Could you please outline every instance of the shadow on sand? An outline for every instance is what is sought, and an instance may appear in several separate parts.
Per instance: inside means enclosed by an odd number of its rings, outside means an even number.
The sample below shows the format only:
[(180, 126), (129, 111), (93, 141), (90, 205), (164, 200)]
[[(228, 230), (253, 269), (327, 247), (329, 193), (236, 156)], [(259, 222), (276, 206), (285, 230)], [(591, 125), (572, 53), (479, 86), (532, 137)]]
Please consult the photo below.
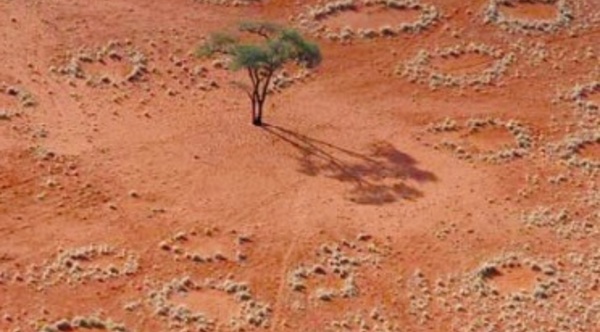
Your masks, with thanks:
[(357, 204), (380, 205), (392, 203), (402, 199), (415, 200), (423, 196), (423, 192), (405, 183), (409, 180), (420, 183), (437, 181), (437, 177), (433, 173), (419, 169), (416, 160), (410, 156), (396, 149), (388, 142), (378, 142), (373, 144), (367, 154), (363, 154), (339, 147), (329, 143), (275, 125), (265, 124), (263, 128), (266, 132), (296, 148), (300, 153), (298, 159), (300, 172), (310, 176), (323, 176), (343, 182), (352, 184), (349, 194), (349, 199)]

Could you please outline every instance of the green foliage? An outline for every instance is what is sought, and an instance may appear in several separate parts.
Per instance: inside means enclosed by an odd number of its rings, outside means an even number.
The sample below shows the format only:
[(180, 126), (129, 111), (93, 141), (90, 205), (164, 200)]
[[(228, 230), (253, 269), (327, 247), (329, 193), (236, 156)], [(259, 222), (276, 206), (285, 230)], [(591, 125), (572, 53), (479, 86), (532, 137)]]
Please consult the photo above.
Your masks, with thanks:
[(275, 23), (266, 21), (244, 21), (239, 24), (238, 29), (242, 32), (246, 32), (256, 34), (268, 38), (274, 35), (283, 30), (283, 27)]
[(310, 68), (316, 67), (322, 61), (322, 57), (320, 49), (316, 43), (312, 43), (304, 39), (296, 30), (290, 29), (286, 29), (281, 32), (280, 39), (288, 44), (292, 46), (291, 49), (294, 53), (289, 56), (297, 61), (305, 65)]
[(213, 34), (212, 33), (207, 42), (200, 46), (196, 51), (196, 56), (201, 57), (208, 57), (218, 53), (230, 54), (239, 42), (238, 37), (222, 32), (217, 32)]
[(251, 81), (252, 86), (237, 84), (245, 91), (252, 102), (252, 116), (254, 125), (261, 126), (263, 106), (269, 92), (268, 88), (274, 74), (288, 62), (295, 62), (310, 68), (317, 66), (323, 60), (318, 45), (305, 40), (296, 30), (284, 28), (274, 23), (257, 21), (240, 22), (239, 31), (260, 36), (262, 39), (251, 38), (247, 41), (241, 42), (237, 36), (221, 33), (212, 34), (205, 44), (198, 48), (196, 54), (200, 57), (210, 56), (216, 53), (225, 54), (231, 58), (231, 70), (237, 70), (244, 69), (248, 71), (248, 75)]
[(233, 69), (243, 69), (241, 68), (254, 69), (261, 68), (273, 71), (280, 68), (287, 62), (294, 61), (312, 68), (321, 62), (321, 54), (318, 45), (305, 41), (299, 33), (293, 30), (282, 30), (276, 37), (268, 39), (263, 43), (259, 44), (238, 44), (233, 50)]
[(235, 47), (233, 52), (234, 56), (233, 57), (232, 69), (236, 70), (244, 68), (251, 69), (257, 69), (267, 67), (271, 64), (271, 59), (270, 52), (262, 47), (257, 45), (247, 44), (240, 44)]
[(318, 45), (307, 41), (296, 30), (283, 28), (275, 23), (255, 21), (240, 22), (239, 31), (253, 33), (265, 37), (265, 41), (254, 43), (241, 43), (238, 37), (224, 33), (215, 33), (211, 35), (208, 41), (197, 49), (196, 55), (200, 57), (210, 56), (217, 53), (232, 55), (232, 69), (236, 70), (243, 69), (265, 69), (269, 71), (277, 70), (287, 62), (294, 61), (309, 67), (314, 67), (320, 63), (322, 57)]

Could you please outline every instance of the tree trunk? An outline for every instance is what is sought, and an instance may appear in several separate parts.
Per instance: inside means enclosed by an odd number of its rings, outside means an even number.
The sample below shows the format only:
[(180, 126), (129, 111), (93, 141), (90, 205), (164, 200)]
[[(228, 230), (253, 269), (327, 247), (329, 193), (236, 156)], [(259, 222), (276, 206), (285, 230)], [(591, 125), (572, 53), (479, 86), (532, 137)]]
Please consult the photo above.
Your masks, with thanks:
[(264, 105), (268, 92), (268, 87), (274, 72), (274, 70), (269, 70), (264, 80), (264, 84), (261, 88), (260, 84), (261, 80), (257, 80), (258, 83), (255, 88), (255, 96), (257, 96), (256, 101), (256, 115), (253, 122), (254, 126), (262, 126), (263, 122), (262, 121)]
[(253, 120), (253, 125), (258, 126), (262, 126), (262, 113), (263, 115), (262, 108), (262, 102), (261, 104), (260, 100), (256, 100), (255, 103), (256, 112), (254, 113)]
[(252, 122), (254, 125), (257, 117), (257, 104), (255, 98), (251, 98), (252, 108)]
[(262, 106), (260, 102), (259, 98), (253, 98), (252, 103), (253, 114), (252, 115), (252, 124), (255, 126), (262, 126)]

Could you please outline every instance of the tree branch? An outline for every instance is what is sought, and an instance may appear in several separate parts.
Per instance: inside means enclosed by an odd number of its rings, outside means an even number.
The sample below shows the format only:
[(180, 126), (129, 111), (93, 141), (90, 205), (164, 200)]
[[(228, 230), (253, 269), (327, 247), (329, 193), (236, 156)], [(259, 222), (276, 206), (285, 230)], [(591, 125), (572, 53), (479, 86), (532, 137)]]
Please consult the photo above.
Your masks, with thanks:
[(272, 77), (274, 73), (275, 72), (273, 68), (269, 68), (267, 72), (267, 73), (264, 85), (262, 88), (261, 97), (260, 95), (259, 99), (262, 104), (266, 98), (267, 93), (268, 91), (268, 87), (270, 83)]

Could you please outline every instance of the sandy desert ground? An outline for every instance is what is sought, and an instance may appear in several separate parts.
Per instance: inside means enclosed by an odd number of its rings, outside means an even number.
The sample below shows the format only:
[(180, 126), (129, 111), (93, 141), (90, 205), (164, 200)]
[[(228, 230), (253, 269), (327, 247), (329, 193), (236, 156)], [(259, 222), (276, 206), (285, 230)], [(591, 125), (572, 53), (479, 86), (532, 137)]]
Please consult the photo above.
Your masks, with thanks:
[[(596, 0), (340, 0), (336, 1), (132, 0), (0, 0), (0, 331), (400, 331), (465, 332), (600, 331), (600, 194), (597, 181), (600, 161), (600, 1)], [(229, 82), (240, 77), (224, 68), (222, 59), (197, 59), (193, 51), (212, 32), (249, 19), (270, 20), (295, 27), (320, 44), (324, 59), (320, 67), (309, 72), (291, 66), (268, 98), (264, 129), (251, 126), (248, 99)]]

